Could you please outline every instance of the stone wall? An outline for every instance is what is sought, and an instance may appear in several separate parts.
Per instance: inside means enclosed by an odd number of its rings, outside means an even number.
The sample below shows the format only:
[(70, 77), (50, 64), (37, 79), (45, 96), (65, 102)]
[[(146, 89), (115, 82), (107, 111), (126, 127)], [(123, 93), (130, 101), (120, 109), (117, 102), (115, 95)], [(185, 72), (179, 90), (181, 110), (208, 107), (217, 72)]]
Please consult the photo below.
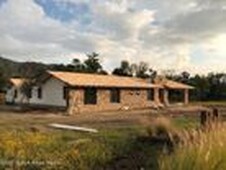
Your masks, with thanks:
[(70, 89), (69, 92), (68, 112), (69, 114), (73, 114), (87, 112), (113, 111), (116, 110), (130, 109), (147, 108), (152, 106), (156, 102), (152, 101), (148, 101), (147, 98), (147, 90), (145, 89), (121, 89), (120, 92), (120, 103), (111, 103), (110, 98), (110, 89), (97, 89), (97, 104), (93, 105), (94, 104), (84, 104), (84, 91), (83, 87), (78, 89)]

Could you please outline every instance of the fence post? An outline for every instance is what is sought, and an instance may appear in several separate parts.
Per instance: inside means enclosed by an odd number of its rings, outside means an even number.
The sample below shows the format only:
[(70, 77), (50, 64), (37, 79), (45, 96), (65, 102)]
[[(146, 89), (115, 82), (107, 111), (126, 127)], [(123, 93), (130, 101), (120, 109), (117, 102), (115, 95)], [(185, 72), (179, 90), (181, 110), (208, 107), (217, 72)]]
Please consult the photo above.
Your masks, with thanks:
[(200, 120), (201, 126), (206, 126), (207, 125), (208, 117), (207, 111), (201, 111), (200, 114)]
[(221, 120), (221, 116), (218, 109), (217, 108), (213, 108), (213, 118), (212, 119), (214, 120), (212, 120), (216, 125), (220, 125), (219, 124)]
[(219, 110), (216, 108), (212, 108), (214, 109), (210, 112), (211, 111), (201, 111), (200, 116), (200, 120), (201, 126), (207, 127), (205, 126), (207, 126), (211, 128), (212, 127), (215, 125), (217, 125), (220, 121), (220, 117)]
[(220, 116), (219, 112), (217, 108), (213, 108), (213, 121), (214, 121), (218, 122), (220, 118)]

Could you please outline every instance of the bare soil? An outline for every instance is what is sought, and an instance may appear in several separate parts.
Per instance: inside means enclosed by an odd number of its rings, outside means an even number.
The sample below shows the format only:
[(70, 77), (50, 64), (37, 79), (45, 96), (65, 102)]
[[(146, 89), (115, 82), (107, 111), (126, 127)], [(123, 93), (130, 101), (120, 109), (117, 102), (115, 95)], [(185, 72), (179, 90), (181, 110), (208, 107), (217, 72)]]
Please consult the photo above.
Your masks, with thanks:
[(71, 125), (91, 127), (95, 128), (98, 127), (105, 127), (103, 128), (111, 127), (116, 128), (124, 126), (136, 125), (140, 125), (145, 124), (145, 121), (148, 121), (153, 118), (157, 116), (162, 114), (167, 115), (178, 115), (184, 114), (197, 115), (204, 108), (200, 106), (176, 106), (165, 109), (156, 110), (148, 109), (144, 110), (122, 111), (112, 112), (90, 113), (78, 114), (71, 116), (67, 116), (64, 112), (60, 112), (54, 111), (55, 112), (43, 111), (31, 111), (27, 112), (5, 111), (1, 111), (1, 105), (0, 108), (0, 129), (5, 129), (36, 128), (40, 129), (41, 128), (47, 128), (49, 123), (59, 123)]

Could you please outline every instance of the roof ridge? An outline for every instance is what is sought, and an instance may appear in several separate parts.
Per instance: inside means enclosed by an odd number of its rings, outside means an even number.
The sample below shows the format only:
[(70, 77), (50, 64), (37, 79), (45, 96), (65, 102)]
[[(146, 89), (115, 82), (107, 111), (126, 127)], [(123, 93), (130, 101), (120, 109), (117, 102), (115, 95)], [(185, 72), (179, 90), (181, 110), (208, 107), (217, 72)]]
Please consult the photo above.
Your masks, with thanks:
[(132, 77), (127, 77), (112, 75), (103, 75), (87, 73), (82, 73), (63, 71), (48, 71), (49, 74), (54, 77), (70, 85), (75, 86), (93, 86), (112, 87), (127, 87), (134, 88), (132, 87), (141, 88), (152, 88), (156, 87), (160, 88), (160, 86), (143, 81), (138, 81), (143, 79), (141, 79)]
[(123, 78), (131, 79), (135, 79), (144, 80), (142, 78), (134, 77), (124, 76), (109, 74), (106, 75), (102, 74), (94, 73), (80, 72), (65, 71), (52, 71), (50, 70), (49, 72), (49, 70), (46, 72), (51, 73), (51, 72), (58, 73), (75, 74), (88, 75), (103, 76), (113, 77), (117, 77), (118, 79), (118, 77)]

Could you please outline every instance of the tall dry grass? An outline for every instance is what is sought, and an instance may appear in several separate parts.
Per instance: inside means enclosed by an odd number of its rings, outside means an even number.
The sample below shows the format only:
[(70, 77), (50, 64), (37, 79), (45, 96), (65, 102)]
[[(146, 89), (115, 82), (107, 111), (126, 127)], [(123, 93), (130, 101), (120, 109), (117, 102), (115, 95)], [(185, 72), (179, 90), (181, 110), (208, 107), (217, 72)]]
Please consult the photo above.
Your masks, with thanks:
[(210, 126), (204, 130), (203, 129), (195, 130), (187, 130), (179, 133), (180, 140), (177, 146), (172, 153), (162, 155), (159, 160), (159, 164), (160, 170), (226, 170), (226, 124), (216, 124)]
[(164, 140), (172, 143), (176, 141), (178, 134), (178, 130), (174, 125), (169, 117), (160, 116), (148, 122), (146, 120), (147, 131), (148, 135), (152, 138), (158, 139), (160, 140)]

